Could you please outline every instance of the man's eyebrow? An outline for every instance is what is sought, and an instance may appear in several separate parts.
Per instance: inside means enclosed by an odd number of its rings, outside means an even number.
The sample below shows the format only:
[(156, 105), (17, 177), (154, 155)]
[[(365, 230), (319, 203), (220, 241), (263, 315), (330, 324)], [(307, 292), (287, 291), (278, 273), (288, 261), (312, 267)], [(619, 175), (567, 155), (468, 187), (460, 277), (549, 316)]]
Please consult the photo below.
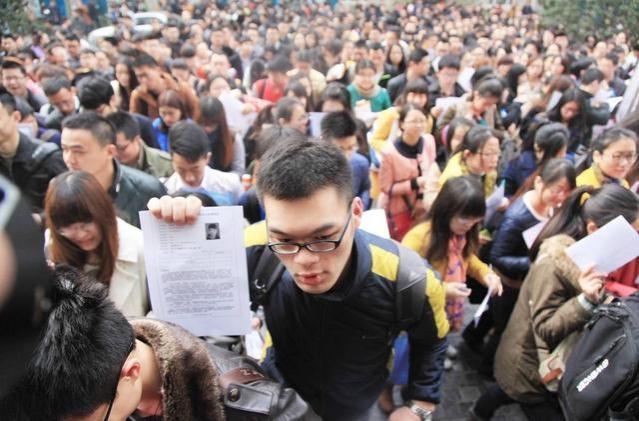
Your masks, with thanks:
[[(309, 237), (325, 231), (329, 229), (337, 227), (336, 226), (336, 224), (332, 223), (326, 223), (317, 228), (306, 236)], [(292, 236), (285, 232), (273, 227), (269, 226), (268, 229), (271, 233), (279, 236), (286, 237), (292, 237)]]

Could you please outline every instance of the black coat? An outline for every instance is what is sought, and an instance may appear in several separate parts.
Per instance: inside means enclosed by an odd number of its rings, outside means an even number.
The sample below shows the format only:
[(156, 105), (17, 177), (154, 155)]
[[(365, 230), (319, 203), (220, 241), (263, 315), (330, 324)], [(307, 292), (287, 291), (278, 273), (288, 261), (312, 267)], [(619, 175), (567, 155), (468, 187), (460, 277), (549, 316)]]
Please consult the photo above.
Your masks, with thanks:
[(522, 236), (522, 232), (541, 222), (530, 212), (524, 202), (523, 197), (519, 197), (507, 210), (498, 230), (493, 236), (493, 240), (490, 255), (490, 261), (498, 270), (506, 276), (514, 280), (523, 280), (530, 268), (530, 264), (529, 251)]
[(0, 157), (0, 173), (18, 186), (23, 194), (30, 202), (36, 212), (42, 211), (44, 204), (44, 199), (50, 180), (59, 174), (68, 170), (63, 160), (61, 151), (55, 143), (43, 143), (20, 132), (19, 144), (15, 155), (11, 161), (10, 166), (8, 161)]

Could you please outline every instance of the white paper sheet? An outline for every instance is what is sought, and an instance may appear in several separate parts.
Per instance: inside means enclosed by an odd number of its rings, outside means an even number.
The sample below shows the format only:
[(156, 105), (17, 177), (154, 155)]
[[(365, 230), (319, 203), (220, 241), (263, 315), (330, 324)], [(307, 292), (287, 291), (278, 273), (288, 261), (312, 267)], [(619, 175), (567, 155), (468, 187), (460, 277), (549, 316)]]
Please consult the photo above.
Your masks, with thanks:
[(444, 112), (449, 108), (459, 103), (462, 99), (459, 97), (439, 97), (441, 98), (437, 98), (435, 102), (435, 106), (441, 108), (443, 113)]
[(473, 317), (473, 319), (475, 326), (477, 326), (482, 315), (488, 308), (488, 303), (493, 292), (492, 288), (489, 288), (487, 293), (486, 295), (477, 309)]
[(243, 137), (246, 133), (256, 117), (257, 113), (253, 112), (248, 114), (243, 114), (245, 104), (235, 97), (232, 92), (228, 91), (223, 93), (218, 97), (224, 108), (228, 126), (235, 132), (239, 133)]
[(558, 91), (553, 91), (550, 98), (546, 108), (546, 111), (548, 111), (555, 107), (559, 102), (562, 96), (562, 93)]
[(497, 210), (502, 204), (504, 202), (505, 194), (505, 186), (502, 182), (486, 200), (486, 211), (484, 221), (486, 222), (490, 221), (490, 220)]
[(204, 207), (195, 224), (184, 226), (171, 225), (155, 218), (147, 211), (139, 212), (144, 240), (144, 250), (151, 303), (155, 317), (178, 324), (197, 336), (230, 335), (241, 335), (250, 332), (250, 310), (246, 256), (243, 238), (243, 215), (241, 207)]
[(618, 104), (623, 100), (623, 97), (621, 96), (617, 97), (613, 97), (609, 98), (605, 101), (608, 105), (611, 111), (613, 111)]
[(386, 214), (384, 209), (373, 209), (364, 212), (361, 219), (360, 228), (363, 230), (387, 239), (390, 239), (390, 234), (387, 221)]
[(310, 127), (311, 135), (316, 138), (319, 138), (321, 135), (321, 122), (327, 113), (321, 112), (309, 112)]
[(635, 230), (622, 216), (621, 215), (591, 234), (572, 245), (566, 251), (567, 254), (583, 272), (589, 265), (594, 264), (596, 269), (604, 273), (612, 272), (635, 258), (639, 255), (639, 235)]
[(531, 248), (534, 242), (537, 238), (548, 221), (539, 222), (539, 223), (531, 227), (524, 231), (523, 230), (522, 236), (528, 249), (532, 249)]

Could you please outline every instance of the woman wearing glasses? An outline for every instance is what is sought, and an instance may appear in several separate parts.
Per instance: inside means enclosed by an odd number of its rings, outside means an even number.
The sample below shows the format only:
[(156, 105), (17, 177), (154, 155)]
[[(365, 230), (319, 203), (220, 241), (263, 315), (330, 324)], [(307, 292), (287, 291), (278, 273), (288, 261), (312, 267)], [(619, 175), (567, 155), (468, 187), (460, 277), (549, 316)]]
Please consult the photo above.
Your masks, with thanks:
[(106, 192), (92, 175), (85, 171), (64, 173), (52, 180), (45, 199), (45, 207), (47, 230), (45, 234), (47, 251), (50, 260), (56, 264), (65, 263), (82, 270), (109, 287), (109, 295), (116, 307), (128, 317), (137, 317), (147, 315), (149, 307), (141, 231), (116, 217), (113, 205)]
[(627, 129), (613, 128), (605, 132), (592, 142), (592, 157), (593, 163), (591, 167), (581, 173), (577, 178), (577, 186), (591, 185), (596, 188), (602, 187), (604, 184), (613, 183), (621, 185), (627, 188), (629, 187), (628, 183), (625, 179), (632, 167), (637, 157), (637, 137), (635, 133)]
[(481, 181), (483, 186), (483, 193), (487, 197), (492, 194), (496, 184), (497, 174), (497, 167), (501, 153), (499, 140), (493, 130), (485, 126), (476, 125), (467, 132), (459, 146), (453, 151), (453, 155), (448, 162), (439, 179), (440, 188), (448, 179), (463, 175), (472, 175)]
[(400, 241), (416, 220), (420, 219), (425, 214), (422, 204), (423, 190), (429, 179), (437, 180), (439, 172), (435, 163), (436, 149), (434, 138), (429, 134), (424, 135), (424, 129), (428, 121), (423, 109), (413, 104), (407, 104), (401, 111), (399, 115), (399, 125), (402, 131), (401, 136), (393, 142), (389, 142), (382, 150), (382, 156), (380, 172), (380, 186), (379, 207), (386, 210), (387, 218), (393, 239)]

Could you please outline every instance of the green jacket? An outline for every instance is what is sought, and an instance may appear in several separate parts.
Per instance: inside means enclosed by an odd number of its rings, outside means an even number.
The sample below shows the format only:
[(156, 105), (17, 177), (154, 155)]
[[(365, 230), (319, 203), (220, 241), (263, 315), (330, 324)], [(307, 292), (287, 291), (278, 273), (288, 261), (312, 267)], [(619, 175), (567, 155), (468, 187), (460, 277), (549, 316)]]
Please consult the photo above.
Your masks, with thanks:
[(143, 142), (140, 142), (140, 153), (139, 158), (136, 164), (131, 166), (134, 168), (158, 178), (169, 178), (174, 172), (170, 155), (164, 151), (150, 147)]

